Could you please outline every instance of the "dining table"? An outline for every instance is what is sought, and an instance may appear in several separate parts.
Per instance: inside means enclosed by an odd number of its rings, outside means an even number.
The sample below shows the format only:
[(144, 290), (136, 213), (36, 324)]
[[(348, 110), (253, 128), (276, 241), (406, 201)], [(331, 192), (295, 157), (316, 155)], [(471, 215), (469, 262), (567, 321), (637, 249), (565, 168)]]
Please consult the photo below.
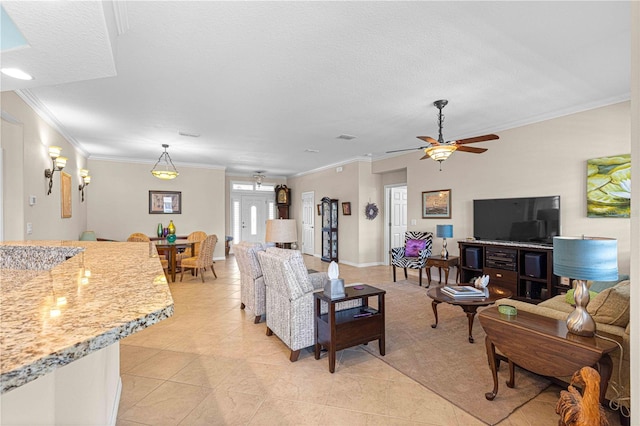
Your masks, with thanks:
[(165, 239), (161, 239), (150, 242), (155, 245), (157, 252), (160, 253), (166, 253), (168, 256), (169, 270), (172, 282), (175, 282), (177, 265), (177, 254), (179, 249), (185, 250), (190, 249), (191, 256), (194, 256), (194, 248), (197, 241), (190, 241), (187, 239), (176, 239), (173, 243)]

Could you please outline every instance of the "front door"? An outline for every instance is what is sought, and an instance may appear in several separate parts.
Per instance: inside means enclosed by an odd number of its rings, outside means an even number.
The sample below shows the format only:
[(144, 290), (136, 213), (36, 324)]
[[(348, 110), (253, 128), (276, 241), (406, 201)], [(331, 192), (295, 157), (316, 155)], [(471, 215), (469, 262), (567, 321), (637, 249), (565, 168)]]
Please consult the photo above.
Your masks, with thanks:
[(267, 200), (263, 197), (258, 197), (247, 195), (243, 195), (241, 198), (241, 241), (254, 242), (264, 242), (266, 221), (267, 217)]
[(306, 192), (302, 194), (302, 205), (303, 227), (302, 252), (303, 254), (314, 255), (314, 221), (315, 219), (314, 192)]

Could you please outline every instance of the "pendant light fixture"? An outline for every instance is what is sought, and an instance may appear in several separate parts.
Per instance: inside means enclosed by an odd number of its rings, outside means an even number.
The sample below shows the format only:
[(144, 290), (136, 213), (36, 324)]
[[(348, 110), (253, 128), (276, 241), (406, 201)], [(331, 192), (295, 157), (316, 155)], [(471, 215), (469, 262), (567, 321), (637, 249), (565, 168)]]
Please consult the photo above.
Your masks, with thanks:
[(259, 188), (261, 187), (263, 180), (266, 176), (262, 173), (264, 173), (264, 171), (256, 171), (253, 177), (255, 180), (256, 187)]
[(156, 163), (153, 168), (151, 172), (154, 176), (160, 179), (166, 180), (170, 180), (176, 178), (179, 174), (172, 161), (167, 151), (169, 145), (165, 144), (161, 144), (165, 151), (161, 155)]

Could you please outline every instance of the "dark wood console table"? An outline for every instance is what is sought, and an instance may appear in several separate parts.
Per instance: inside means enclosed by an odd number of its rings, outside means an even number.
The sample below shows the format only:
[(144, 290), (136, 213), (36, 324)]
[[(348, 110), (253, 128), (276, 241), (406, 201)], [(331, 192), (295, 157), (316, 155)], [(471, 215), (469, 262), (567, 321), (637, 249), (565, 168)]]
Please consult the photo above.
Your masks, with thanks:
[(515, 387), (514, 364), (537, 374), (554, 377), (570, 376), (584, 366), (595, 366), (601, 375), (600, 390), (600, 403), (604, 402), (609, 380), (612, 372), (612, 363), (609, 353), (619, 348), (615, 343), (596, 337), (583, 337), (568, 333), (565, 321), (558, 320), (527, 312), (519, 312), (514, 316), (499, 314), (497, 306), (483, 310), (478, 314), (479, 320), (486, 333), (486, 343), (487, 355), (493, 377), (494, 387), (492, 391), (485, 394), (486, 399), (493, 400), (498, 392), (497, 366), (499, 361), (495, 349), (498, 348), (502, 352), (509, 362), (510, 376), (506, 386)]
[[(328, 350), (329, 362), (329, 371), (333, 374), (335, 370), (336, 352), (359, 344), (364, 344), (378, 339), (380, 355), (385, 356), (385, 317), (384, 296), (387, 291), (363, 284), (345, 287), (345, 297), (337, 299), (332, 299), (321, 292), (314, 293), (315, 309), (315, 359), (320, 359), (320, 351), (323, 346)], [(362, 306), (354, 308), (336, 311), (336, 303), (355, 299), (362, 299)], [(378, 300), (377, 310), (368, 307), (368, 298), (376, 296)], [(321, 314), (321, 301), (326, 301), (329, 307), (328, 313)]]

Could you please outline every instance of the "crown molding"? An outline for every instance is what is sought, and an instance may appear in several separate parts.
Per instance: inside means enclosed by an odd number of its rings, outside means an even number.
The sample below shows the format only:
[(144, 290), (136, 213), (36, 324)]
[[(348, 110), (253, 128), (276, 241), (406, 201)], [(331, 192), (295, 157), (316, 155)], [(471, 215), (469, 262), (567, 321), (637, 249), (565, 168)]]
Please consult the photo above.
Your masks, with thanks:
[(372, 157), (356, 157), (354, 158), (348, 159), (338, 162), (322, 166), (318, 168), (303, 172), (292, 175), (291, 177), (299, 177), (323, 171), (337, 167), (359, 162), (368, 163), (372, 163)]
[(64, 127), (37, 97), (28, 89), (21, 89), (14, 92), (37, 113), (36, 114), (54, 129), (84, 157), (88, 157), (88, 153), (82, 148), (78, 141), (69, 134)]

